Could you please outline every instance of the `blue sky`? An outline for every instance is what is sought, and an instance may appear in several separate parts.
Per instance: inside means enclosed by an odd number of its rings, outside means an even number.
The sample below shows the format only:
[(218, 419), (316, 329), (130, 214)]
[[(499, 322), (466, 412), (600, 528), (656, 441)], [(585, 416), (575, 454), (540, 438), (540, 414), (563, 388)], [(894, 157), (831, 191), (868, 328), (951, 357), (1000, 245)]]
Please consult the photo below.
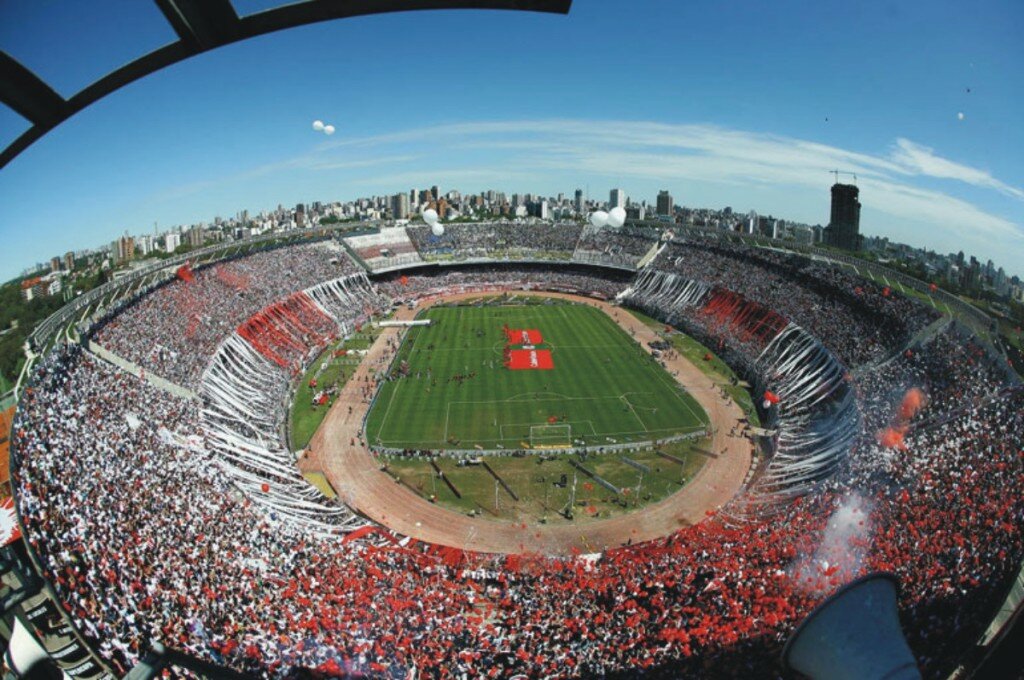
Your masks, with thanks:
[[(705, 0), (576, 0), (569, 16), (487, 11), (415, 12), (331, 22), (273, 34), (203, 54), (130, 85), (67, 121), (0, 171), (0, 281), (57, 253), (107, 243), (118, 235), (191, 222), (313, 200), (339, 200), (429, 186), (568, 194), (580, 186), (597, 198), (619, 185), (633, 198), (651, 200), (666, 188), (684, 205), (749, 209), (810, 223), (827, 222), (831, 168), (857, 172), (863, 207), (861, 231), (947, 252), (963, 249), (1024, 276), (1024, 43), (1024, 2), (822, 2), (722, 3)], [(0, 46), (52, 83), (63, 94), (70, 94), (128, 59), (173, 39), (154, 4), (132, 0), (101, 2), (0, 0)], [(0, 144), (13, 140), (27, 124), (0, 105)], [(259, 0), (235, 0), (242, 15), (276, 3)], [(317, 117), (338, 127), (329, 139), (309, 129)]]

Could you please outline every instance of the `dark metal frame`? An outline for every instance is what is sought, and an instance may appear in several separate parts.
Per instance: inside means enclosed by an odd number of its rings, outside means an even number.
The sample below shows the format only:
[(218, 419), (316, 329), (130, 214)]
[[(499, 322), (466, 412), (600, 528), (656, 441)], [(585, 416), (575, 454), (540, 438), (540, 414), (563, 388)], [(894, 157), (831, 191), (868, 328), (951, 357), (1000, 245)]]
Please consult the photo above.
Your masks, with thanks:
[(0, 50), (0, 100), (33, 125), (0, 153), (0, 168), (5, 166), (25, 149), (63, 121), (100, 99), (140, 78), (173, 64), (206, 51), (238, 41), (292, 27), (336, 19), (402, 11), (440, 9), (499, 9), (568, 14), (572, 0), (307, 0), (240, 17), (229, 0), (153, 0), (180, 39), (130, 62), (96, 81), (65, 100), (48, 84), (11, 56)]

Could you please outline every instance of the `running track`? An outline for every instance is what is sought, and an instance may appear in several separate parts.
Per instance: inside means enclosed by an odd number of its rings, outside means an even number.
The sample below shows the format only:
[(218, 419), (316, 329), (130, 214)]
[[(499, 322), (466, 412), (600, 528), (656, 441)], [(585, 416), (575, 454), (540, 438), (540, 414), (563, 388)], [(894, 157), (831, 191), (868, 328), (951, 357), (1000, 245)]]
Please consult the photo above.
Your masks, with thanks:
[[(708, 413), (714, 432), (710, 450), (720, 455), (708, 459), (692, 480), (678, 492), (660, 502), (623, 516), (577, 524), (530, 525), (468, 516), (431, 503), (378, 469), (380, 464), (359, 441), (359, 431), (368, 407), (360, 398), (360, 384), (387, 357), (387, 338), (399, 341), (404, 328), (387, 328), (376, 340), (361, 365), (346, 384), (310, 444), (309, 451), (300, 463), (301, 470), (323, 472), (342, 500), (372, 520), (417, 540), (485, 553), (535, 553), (566, 556), (575, 550), (588, 553), (665, 536), (684, 525), (696, 524), (732, 498), (742, 486), (752, 463), (751, 441), (741, 436), (729, 436), (730, 429), (745, 413), (697, 366), (679, 356), (666, 364), (670, 373), (678, 371), (678, 380)], [(584, 303), (604, 311), (649, 350), (648, 341), (658, 339), (656, 332), (627, 312), (603, 301), (557, 293), (532, 293)], [(440, 299), (435, 298), (411, 310), (401, 306), (394, 318), (407, 320)], [(444, 296), (445, 302), (480, 296), (483, 291)]]

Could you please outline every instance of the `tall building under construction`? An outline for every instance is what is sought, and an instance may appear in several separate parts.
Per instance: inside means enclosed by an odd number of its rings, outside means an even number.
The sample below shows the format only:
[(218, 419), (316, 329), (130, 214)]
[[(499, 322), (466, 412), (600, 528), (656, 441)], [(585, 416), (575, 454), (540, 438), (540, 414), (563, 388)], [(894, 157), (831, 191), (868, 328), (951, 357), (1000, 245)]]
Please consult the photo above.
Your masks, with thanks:
[(832, 196), (830, 221), (824, 232), (825, 244), (848, 250), (859, 250), (861, 245), (861, 237), (859, 233), (859, 224), (861, 204), (858, 199), (859, 193), (858, 187), (853, 185), (835, 183), (831, 189)]

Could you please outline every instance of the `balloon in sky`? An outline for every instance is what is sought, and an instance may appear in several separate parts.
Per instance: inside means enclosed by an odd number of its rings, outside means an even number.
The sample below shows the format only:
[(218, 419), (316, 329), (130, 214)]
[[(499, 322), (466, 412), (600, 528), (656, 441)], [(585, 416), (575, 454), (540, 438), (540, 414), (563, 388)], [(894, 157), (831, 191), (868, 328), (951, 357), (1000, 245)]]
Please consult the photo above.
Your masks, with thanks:
[(611, 209), (608, 215), (607, 222), (608, 226), (615, 227), (622, 227), (626, 218), (625, 210), (621, 207), (616, 207)]
[(595, 227), (603, 227), (607, 223), (609, 216), (607, 212), (599, 210), (590, 215), (590, 220), (591, 224)]
[(958, 120), (964, 120), (965, 116), (963, 112), (960, 112), (957, 114)]
[(422, 216), (425, 222), (432, 227), (437, 224), (439, 219), (438, 214), (434, 209), (430, 208), (424, 210)]
[(312, 123), (312, 127), (314, 131), (323, 131), (325, 126), (321, 120), (316, 120)]
[(335, 131), (335, 127), (329, 124), (324, 126), (323, 131), (326, 135), (332, 135)]
[(431, 225), (431, 232), (436, 236), (442, 236), (445, 231), (444, 225), (440, 223), (436, 222)]

